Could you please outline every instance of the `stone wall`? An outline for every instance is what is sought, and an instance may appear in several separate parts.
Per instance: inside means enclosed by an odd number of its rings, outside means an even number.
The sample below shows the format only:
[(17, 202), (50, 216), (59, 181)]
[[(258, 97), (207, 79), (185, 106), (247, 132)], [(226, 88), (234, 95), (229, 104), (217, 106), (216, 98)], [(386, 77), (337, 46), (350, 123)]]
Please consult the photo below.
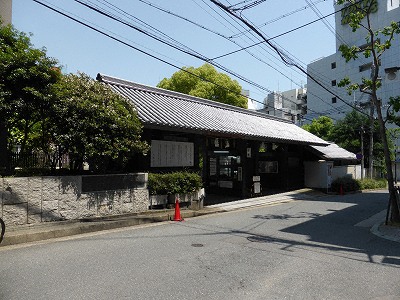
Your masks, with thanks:
[[(149, 204), (149, 195), (147, 187), (147, 173), (136, 173), (138, 174), (115, 175), (103, 175), (97, 178), (104, 180), (105, 177), (110, 176), (110, 183), (121, 178), (115, 176), (123, 176), (125, 189), (112, 189), (104, 190), (100, 183), (97, 189), (94, 188), (92, 183), (89, 190), (82, 186), (82, 182), (88, 181), (88, 176), (37, 177), (0, 178), (0, 206), (1, 204), (0, 217), (9, 225), (18, 225), (29, 224), (52, 221), (69, 220), (111, 215), (115, 215), (139, 212), (148, 210)], [(135, 182), (129, 184), (125, 182), (130, 180)]]

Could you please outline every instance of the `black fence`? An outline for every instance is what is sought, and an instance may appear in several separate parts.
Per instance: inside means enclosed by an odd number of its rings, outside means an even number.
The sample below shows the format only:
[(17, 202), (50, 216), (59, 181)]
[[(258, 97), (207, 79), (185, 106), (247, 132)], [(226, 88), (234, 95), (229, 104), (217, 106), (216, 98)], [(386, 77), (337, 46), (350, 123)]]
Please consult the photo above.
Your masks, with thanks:
[[(50, 168), (51, 164), (49, 157), (43, 153), (38, 152), (34, 152), (26, 154), (25, 153), (12, 152), (8, 154), (8, 160), (9, 170), (20, 169), (44, 168)], [(64, 155), (57, 163), (56, 168), (68, 167), (69, 163), (68, 155)]]

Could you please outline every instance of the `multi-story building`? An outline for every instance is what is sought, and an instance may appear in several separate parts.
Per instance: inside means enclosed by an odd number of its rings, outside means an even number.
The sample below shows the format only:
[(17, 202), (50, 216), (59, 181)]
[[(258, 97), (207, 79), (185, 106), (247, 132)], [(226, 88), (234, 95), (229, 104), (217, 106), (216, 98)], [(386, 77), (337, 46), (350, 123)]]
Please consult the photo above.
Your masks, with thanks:
[(256, 105), (252, 99), (250, 97), (250, 91), (248, 90), (242, 89), (242, 95), (247, 98), (247, 103), (248, 107), (247, 108), (251, 110), (256, 110)]
[[(336, 13), (335, 17), (336, 37), (336, 46), (337, 52), (329, 56), (316, 60), (308, 65), (308, 72), (309, 76), (307, 82), (308, 91), (307, 102), (308, 110), (307, 119), (312, 119), (324, 114), (335, 120), (341, 119), (344, 115), (355, 107), (360, 108), (364, 107), (368, 110), (369, 97), (364, 93), (357, 91), (350, 96), (344, 88), (336, 86), (344, 77), (349, 77), (352, 82), (361, 83), (362, 77), (369, 78), (371, 73), (372, 58), (365, 58), (362, 54), (358, 59), (350, 61), (347, 63), (338, 49), (340, 45), (345, 44), (349, 46), (356, 45), (360, 47), (367, 46), (366, 38), (367, 32), (361, 28), (354, 33), (348, 23), (348, 13), (353, 6)], [(381, 100), (383, 106), (387, 105), (388, 101), (391, 96), (400, 96), (400, 36), (396, 36), (392, 43), (391, 48), (384, 53), (380, 59), (380, 75), (382, 82), (382, 86), (378, 91), (378, 96)], [(400, 22), (400, 0), (365, 0), (360, 1), (361, 5), (366, 5), (372, 2), (374, 9), (371, 15), (371, 23), (374, 30), (381, 29), (385, 26), (389, 25), (391, 21)], [(334, 5), (336, 11), (340, 10), (344, 6)], [(316, 79), (320, 83), (316, 83), (312, 78)], [(320, 86), (321, 83), (326, 89)]]
[(0, 17), (4, 25), (5, 24), (10, 24), (12, 19), (12, 0), (0, 0)]
[(264, 101), (264, 108), (259, 111), (295, 122), (296, 123), (300, 122), (300, 116), (305, 114), (307, 110), (307, 88), (299, 88), (281, 92), (275, 92), (268, 94)]

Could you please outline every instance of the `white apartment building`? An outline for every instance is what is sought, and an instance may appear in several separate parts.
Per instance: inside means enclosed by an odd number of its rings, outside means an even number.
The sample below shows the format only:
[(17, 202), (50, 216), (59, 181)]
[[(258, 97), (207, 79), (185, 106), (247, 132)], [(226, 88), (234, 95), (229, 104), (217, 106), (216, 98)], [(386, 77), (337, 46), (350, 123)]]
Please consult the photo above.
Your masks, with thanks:
[(271, 115), (290, 120), (298, 124), (300, 120), (299, 116), (305, 114), (307, 110), (307, 88), (298, 88), (282, 92), (273, 92), (267, 95), (267, 96), (264, 100), (264, 108), (258, 111)]
[[(354, 33), (350, 27), (346, 22), (346, 12), (349, 9), (336, 13), (335, 19), (336, 35), (336, 46), (337, 52), (329, 56), (316, 60), (308, 65), (307, 69), (309, 76), (307, 82), (308, 91), (307, 96), (307, 104), (308, 108), (307, 119), (312, 119), (322, 115), (328, 116), (335, 120), (343, 118), (345, 114), (353, 109), (352, 106), (363, 107), (369, 100), (368, 96), (357, 90), (352, 96), (348, 95), (346, 89), (336, 86), (343, 78), (348, 77), (354, 82), (361, 83), (361, 77), (370, 77), (371, 71), (371, 58), (365, 58), (362, 54), (359, 59), (347, 63), (338, 50), (340, 45), (345, 44), (349, 46), (356, 45), (361, 47), (367, 43), (366, 40), (367, 32), (361, 28)], [(378, 96), (382, 101), (382, 105), (387, 104), (389, 97), (400, 95), (400, 36), (396, 36), (390, 49), (385, 52), (381, 58), (380, 75), (382, 79), (382, 86), (378, 92)], [(391, 21), (400, 22), (400, 0), (365, 0), (363, 5), (368, 2), (372, 1), (375, 6), (375, 12), (371, 14), (372, 28), (379, 29), (390, 24)], [(311, 79), (311, 76), (325, 86), (329, 90), (328, 92)], [(343, 7), (334, 4), (335, 12)], [(344, 101), (340, 100), (340, 96)]]

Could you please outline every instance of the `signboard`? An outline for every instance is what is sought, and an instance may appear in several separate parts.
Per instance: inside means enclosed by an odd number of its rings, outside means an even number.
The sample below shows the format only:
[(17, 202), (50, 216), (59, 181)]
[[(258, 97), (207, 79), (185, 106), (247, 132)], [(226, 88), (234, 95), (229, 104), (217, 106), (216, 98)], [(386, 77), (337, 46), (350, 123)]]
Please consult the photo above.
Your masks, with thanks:
[(216, 175), (217, 173), (217, 159), (215, 158), (210, 158), (210, 164), (209, 162), (210, 170), (210, 176)]
[(179, 167), (194, 166), (194, 144), (187, 142), (164, 141), (158, 140), (152, 140), (151, 145), (151, 167)]
[(258, 165), (258, 169), (259, 173), (278, 173), (278, 161), (259, 161)]

